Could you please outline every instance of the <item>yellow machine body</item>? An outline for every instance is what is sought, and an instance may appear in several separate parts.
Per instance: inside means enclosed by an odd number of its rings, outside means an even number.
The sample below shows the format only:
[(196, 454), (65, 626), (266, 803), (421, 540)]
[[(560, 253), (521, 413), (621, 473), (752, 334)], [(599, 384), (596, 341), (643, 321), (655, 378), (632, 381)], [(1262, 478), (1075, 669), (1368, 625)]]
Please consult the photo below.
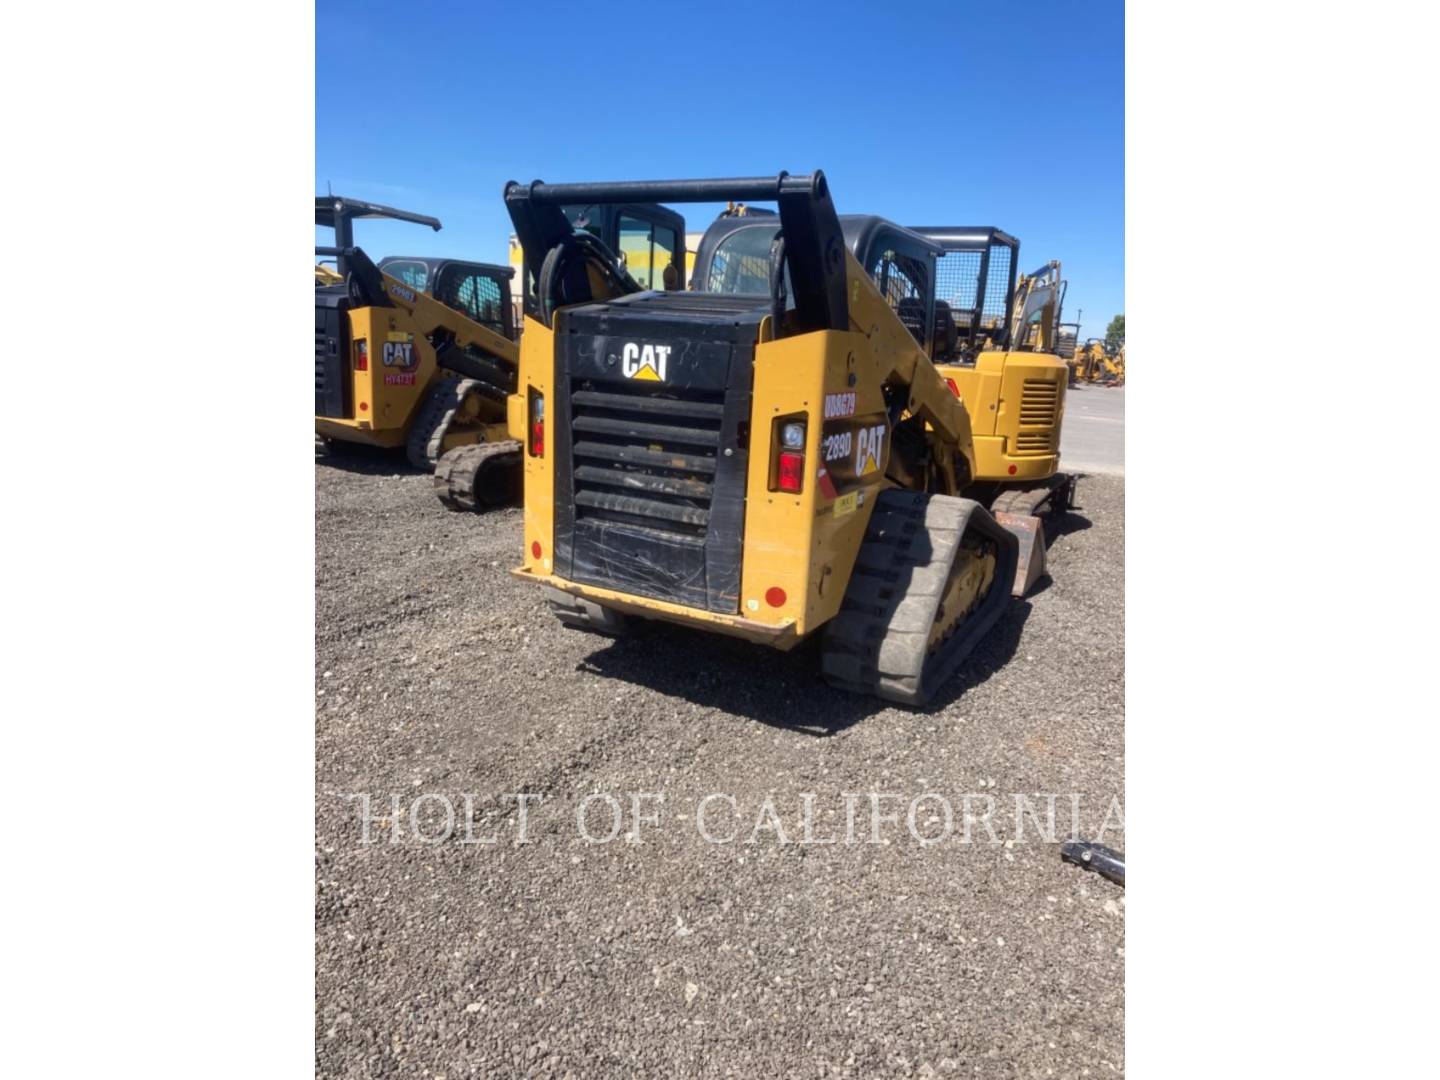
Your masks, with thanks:
[(981, 351), (973, 365), (937, 365), (940, 376), (952, 382), (969, 415), (973, 434), (976, 481), (1008, 482), (1044, 480), (1060, 469), (1060, 437), (1069, 367), (1055, 354), (1019, 351)]
[[(431, 340), (437, 333), (461, 346), (472, 346), (514, 365), (519, 359), (519, 345), (382, 271), (378, 275), (390, 306), (373, 305), (353, 308), (342, 314), (349, 321), (349, 354), (340, 376), (350, 381), (348, 401), (352, 403), (349, 417), (315, 417), (316, 434), (326, 438), (389, 448), (405, 446), (411, 425), (433, 383), (444, 375)], [(466, 401), (474, 415), (461, 417), (444, 440), (443, 450), (475, 442), (524, 437), (522, 429), (510, 429), (507, 406), (493, 401)]]
[[(527, 454), (524, 466), (525, 558), (516, 575), (621, 612), (693, 626), (787, 650), (837, 615), (880, 490), (901, 485), (955, 495), (957, 487), (956, 455), (963, 456), (972, 470), (977, 467), (968, 414), (853, 256), (846, 252), (850, 331), (814, 331), (772, 341), (770, 317), (762, 322), (754, 355), (739, 614), (725, 614), (564, 579), (554, 574), (550, 554), (555, 548), (553, 459)], [(927, 475), (900, 476), (884, 432), (886, 404), (882, 387), (887, 382), (903, 384), (910, 392), (905, 417), (920, 417), (935, 437)], [(855, 460), (855, 485), (841, 492), (821, 481), (827, 402), (830, 413), (842, 409), (859, 420), (874, 417), (873, 443), (857, 437), (846, 451)], [(520, 349), (520, 395), (535, 393), (553, 401), (555, 332), (527, 316)], [(782, 424), (804, 420), (806, 479), (800, 494), (778, 492), (771, 471)]]

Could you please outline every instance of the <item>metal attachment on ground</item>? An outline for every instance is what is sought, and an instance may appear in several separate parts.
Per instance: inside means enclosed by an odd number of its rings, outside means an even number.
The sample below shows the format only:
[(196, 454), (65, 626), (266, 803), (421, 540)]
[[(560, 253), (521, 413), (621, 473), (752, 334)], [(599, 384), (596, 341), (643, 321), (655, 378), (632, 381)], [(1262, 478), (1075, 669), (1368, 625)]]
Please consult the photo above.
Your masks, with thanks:
[(1016, 536), (1019, 543), (1019, 561), (1012, 596), (1023, 597), (1046, 572), (1046, 547), (1041, 513), (1060, 514), (1069, 510), (1073, 504), (1076, 477), (1072, 474), (1057, 474), (1041, 482), (1027, 487), (1006, 488), (992, 500), (991, 511), (999, 523)]
[(1124, 854), (1099, 844), (1084, 841), (1070, 840), (1061, 844), (1061, 856), (1063, 860), (1095, 872), (1122, 887), (1125, 885), (1125, 859)]
[(840, 613), (826, 626), (821, 670), (832, 685), (910, 705), (924, 705), (997, 622), (1008, 603), (1018, 559), (1018, 543), (979, 503), (963, 498), (892, 489), (879, 494)]
[(479, 443), (458, 447), (443, 454), (435, 465), (434, 480), (435, 491), (441, 502), (452, 510), (473, 511), (507, 504), (519, 499), (522, 479), (522, 446), (518, 441), (505, 440), (488, 443)]
[(582, 598), (546, 586), (543, 592), (552, 612), (564, 626), (612, 637), (619, 637), (629, 632), (630, 620), (625, 614), (599, 606)]

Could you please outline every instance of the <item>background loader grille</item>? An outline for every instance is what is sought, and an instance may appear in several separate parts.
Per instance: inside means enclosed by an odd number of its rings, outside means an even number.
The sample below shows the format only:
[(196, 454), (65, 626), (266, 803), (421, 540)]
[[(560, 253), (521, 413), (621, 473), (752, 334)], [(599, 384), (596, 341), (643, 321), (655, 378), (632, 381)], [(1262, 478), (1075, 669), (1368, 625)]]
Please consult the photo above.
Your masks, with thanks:
[(575, 380), (571, 392), (574, 502), (576, 521), (595, 520), (633, 525), (703, 544), (709, 521), (724, 405), (723, 394), (691, 394), (679, 399), (607, 384), (605, 391), (593, 389), (587, 381)]
[(350, 404), (348, 315), (342, 300), (333, 290), (317, 290), (315, 342), (315, 416), (347, 419), (350, 415)]

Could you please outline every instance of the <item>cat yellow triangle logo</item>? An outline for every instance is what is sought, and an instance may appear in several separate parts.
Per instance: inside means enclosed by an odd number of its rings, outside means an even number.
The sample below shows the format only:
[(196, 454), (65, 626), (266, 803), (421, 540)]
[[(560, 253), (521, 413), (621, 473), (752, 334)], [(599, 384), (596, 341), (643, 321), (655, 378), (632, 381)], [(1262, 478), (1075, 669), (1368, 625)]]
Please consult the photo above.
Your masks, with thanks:
[(673, 346), (648, 344), (641, 347), (638, 343), (630, 342), (623, 345), (622, 356), (622, 372), (626, 378), (650, 381), (665, 381), (668, 356)]
[(886, 428), (884, 424), (862, 427), (858, 430), (856, 476), (863, 476), (878, 470), (881, 466)]

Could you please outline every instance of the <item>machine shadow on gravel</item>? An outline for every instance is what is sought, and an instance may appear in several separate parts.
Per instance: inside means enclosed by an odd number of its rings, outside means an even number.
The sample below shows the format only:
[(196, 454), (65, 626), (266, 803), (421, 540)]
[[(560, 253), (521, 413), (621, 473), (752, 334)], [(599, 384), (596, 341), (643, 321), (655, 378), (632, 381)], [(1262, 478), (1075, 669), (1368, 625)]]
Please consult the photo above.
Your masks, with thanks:
[(420, 475), (429, 473), (413, 467), (402, 450), (336, 442), (325, 451), (316, 450), (315, 465), (363, 475)]
[[(820, 738), (832, 736), (882, 711), (905, 708), (877, 698), (839, 690), (820, 678), (820, 635), (814, 635), (787, 653), (765, 649), (750, 643), (659, 622), (641, 622), (631, 633), (595, 650), (580, 663), (578, 670), (601, 677), (641, 685), (653, 691), (781, 729)], [(1016, 651), (1031, 605), (1025, 600), (1015, 600), (998, 623), (925, 709), (910, 710), (924, 715), (940, 711), (1003, 668)]]

